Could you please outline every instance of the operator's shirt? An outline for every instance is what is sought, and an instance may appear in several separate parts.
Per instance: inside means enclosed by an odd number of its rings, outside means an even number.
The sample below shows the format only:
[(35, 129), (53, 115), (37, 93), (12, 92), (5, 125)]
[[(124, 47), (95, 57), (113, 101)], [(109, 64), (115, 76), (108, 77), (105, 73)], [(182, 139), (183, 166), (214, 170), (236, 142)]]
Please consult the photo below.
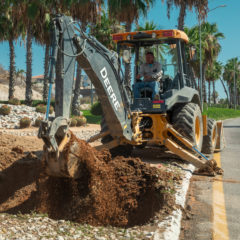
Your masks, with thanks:
[(162, 77), (161, 67), (160, 63), (156, 62), (152, 63), (154, 64), (143, 63), (140, 67), (140, 72), (139, 70), (140, 77), (144, 77), (145, 75), (150, 76), (151, 76), (151, 79), (147, 81), (155, 81)]

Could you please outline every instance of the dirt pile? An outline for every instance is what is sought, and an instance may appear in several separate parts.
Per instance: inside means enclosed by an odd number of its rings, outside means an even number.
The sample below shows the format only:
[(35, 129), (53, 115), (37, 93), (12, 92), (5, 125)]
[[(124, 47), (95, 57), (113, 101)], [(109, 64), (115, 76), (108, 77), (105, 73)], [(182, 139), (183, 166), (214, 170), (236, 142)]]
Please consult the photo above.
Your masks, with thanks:
[(31, 138), (18, 137), (9, 135), (1, 134), (0, 132), (0, 212), (17, 213), (20, 211), (24, 213), (30, 211), (34, 209), (36, 204), (36, 181), (38, 177), (41, 168), (41, 164), (37, 152), (29, 152), (26, 150), (34, 150), (34, 144), (38, 145), (38, 147), (41, 147), (41, 143), (36, 138), (34, 143)]
[[(13, 144), (9, 146), (6, 145), (4, 149), (0, 147), (0, 157), (7, 154), (10, 158), (8, 164), (1, 164), (0, 193), (0, 212), (5, 212), (16, 213), (20, 211), (24, 213), (32, 210), (48, 214), (51, 218), (69, 220), (97, 225), (129, 226), (143, 224), (147, 222), (160, 210), (162, 213), (171, 211), (174, 201), (174, 197), (172, 193), (172, 183), (176, 177), (172, 173), (160, 170), (142, 162), (137, 158), (131, 158), (117, 157), (112, 159), (108, 151), (104, 151), (98, 152), (85, 142), (77, 139), (73, 137), (72, 141), (77, 141), (80, 147), (78, 152), (74, 152), (81, 160), (84, 173), (81, 178), (76, 180), (64, 178), (57, 178), (46, 176), (40, 165), (40, 161), (37, 157), (36, 152), (28, 153), (21, 148)], [(68, 154), (68, 147), (63, 150)], [(4, 161), (9, 158), (4, 157)]]

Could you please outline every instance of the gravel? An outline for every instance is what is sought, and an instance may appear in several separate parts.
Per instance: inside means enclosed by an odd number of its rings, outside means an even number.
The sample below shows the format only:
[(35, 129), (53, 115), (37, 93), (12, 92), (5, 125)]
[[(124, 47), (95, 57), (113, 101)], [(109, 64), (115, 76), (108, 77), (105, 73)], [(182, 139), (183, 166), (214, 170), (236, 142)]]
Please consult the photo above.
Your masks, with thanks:
[(4, 213), (5, 214), (0, 214), (0, 240), (14, 239), (29, 240), (39, 239), (44, 240), (44, 239), (63, 240), (67, 239), (100, 240), (109, 240), (107, 239), (116, 240), (139, 239), (144, 240), (151, 239), (153, 235), (153, 232), (149, 232), (136, 227), (131, 228), (127, 229), (112, 227), (96, 227), (85, 224), (79, 224), (63, 220), (54, 220), (47, 217), (47, 216), (34, 213), (30, 214), (22, 214), (12, 215)]
[[(31, 107), (24, 105), (12, 105), (6, 104), (11, 107), (11, 111), (9, 115), (4, 115), (6, 116), (0, 115), (0, 128), (13, 129), (19, 128), (19, 122), (23, 117), (27, 117), (31, 119), (32, 123), (33, 124), (38, 117), (40, 117), (44, 118), (45, 114), (40, 113), (36, 112), (36, 108), (35, 107)], [(4, 104), (0, 104), (0, 108), (2, 105), (6, 105)]]
[[(1, 129), (0, 132), (7, 134), (9, 134), (17, 136), (37, 136), (38, 134), (38, 128), (34, 129), (24, 129), (24, 131), (11, 130), (7, 129)], [(76, 131), (76, 127), (73, 131), (70, 127), (70, 130), (80, 139), (87, 141), (90, 137), (91, 136), (95, 135), (99, 133), (99, 130), (85, 130), (84, 127), (82, 127), (77, 130)], [(99, 142), (99, 140), (95, 141), (98, 142)], [(84, 129), (81, 129), (82, 128)]]
[[(44, 118), (45, 114), (40, 113), (36, 112), (36, 108), (35, 107), (31, 107), (24, 105), (12, 105), (6, 104), (11, 107), (11, 111), (9, 115), (4, 116), (0, 114), (0, 126), (1, 132), (19, 136), (37, 136), (38, 132), (38, 128), (34, 129), (24, 129), (24, 131), (11, 131), (11, 129), (19, 129), (19, 122), (23, 117), (27, 117), (31, 119), (32, 123), (31, 124), (33, 125), (36, 119), (40, 117)], [(89, 136), (90, 137), (100, 132), (97, 130), (87, 130), (83, 128), (82, 131), (79, 127), (79, 129), (73, 131), (76, 136), (84, 140), (88, 140)], [(0, 104), (0, 108), (3, 105), (5, 104)]]

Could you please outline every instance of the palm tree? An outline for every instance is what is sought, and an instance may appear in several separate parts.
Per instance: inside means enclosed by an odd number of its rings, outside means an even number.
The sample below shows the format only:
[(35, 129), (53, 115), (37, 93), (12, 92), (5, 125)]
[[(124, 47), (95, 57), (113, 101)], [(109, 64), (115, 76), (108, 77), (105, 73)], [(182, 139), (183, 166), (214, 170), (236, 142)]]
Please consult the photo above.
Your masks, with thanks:
[(22, 22), (19, 18), (20, 15), (21, 17), (21, 11), (14, 5), (10, 5), (10, 2), (6, 1), (2, 1), (4, 2), (1, 2), (0, 27), (0, 39), (1, 41), (5, 40), (8, 41), (9, 45), (10, 56), (9, 73), (9, 99), (13, 98), (14, 97), (14, 93), (15, 81), (14, 76), (16, 71), (15, 64), (15, 57), (14, 40), (15, 40), (19, 37), (21, 32), (22, 32), (23, 26)]
[(27, 46), (26, 53), (26, 83), (25, 100), (27, 105), (31, 105), (32, 99), (32, 43), (34, 38), (38, 44), (46, 44), (45, 52), (44, 73), (44, 83), (43, 96), (43, 100), (46, 101), (47, 97), (47, 83), (48, 65), (49, 65), (48, 61), (49, 47), (50, 39), (48, 29), (49, 31), (50, 16), (46, 5), (44, 5), (48, 2), (41, 1), (37, 1), (25, 0), (22, 4), (25, 14), (23, 17), (26, 28), (27, 35), (26, 48)]
[(116, 50), (116, 44), (113, 42), (111, 34), (115, 33), (124, 32), (124, 27), (119, 24), (119, 22), (117, 22), (117, 20), (109, 18), (108, 14), (103, 10), (102, 13), (101, 17), (101, 21), (100, 21), (95, 24), (93, 24), (89, 25), (91, 35), (95, 36), (95, 38), (109, 49), (114, 50)]
[(25, 86), (25, 78), (24, 74), (27, 73), (22, 69), (17, 69), (15, 73), (16, 80), (20, 80), (18, 82), (19, 85), (24, 86)]
[(42, 14), (37, 14), (35, 22), (37, 22), (35, 23), (41, 22), (41, 24), (34, 24), (34, 29), (33, 34), (35, 41), (41, 45), (45, 45), (44, 64), (44, 70), (43, 89), (43, 101), (45, 102), (47, 101), (48, 93), (48, 80), (49, 64), (50, 44), (50, 33), (49, 35), (50, 29), (50, 21), (51, 23), (50, 15), (48, 11), (45, 6), (41, 5), (37, 8), (42, 10), (38, 12)]
[[(178, 20), (178, 29), (183, 30), (184, 28), (184, 23), (187, 9), (191, 10), (194, 8), (195, 8), (198, 15), (201, 19), (205, 18), (206, 14), (207, 16), (208, 8), (208, 0), (200, 0), (202, 1), (196, 0), (166, 0), (167, 4), (167, 15), (169, 19), (170, 17), (170, 11), (174, 4), (176, 7), (180, 7), (180, 10)], [(164, 2), (164, 0), (161, 1)]]
[[(189, 28), (185, 27), (184, 30), (184, 32), (188, 35), (189, 39), (189, 43), (190, 44), (186, 45), (186, 52), (187, 62), (189, 62), (189, 68), (195, 82), (195, 85), (198, 90), (200, 90), (200, 74), (199, 59), (191, 59), (190, 56), (190, 47), (195, 46), (196, 50), (195, 55), (198, 56), (199, 56), (199, 40), (198, 42), (199, 36), (199, 32), (196, 27)], [(196, 78), (198, 78), (198, 83), (196, 83)]]
[(229, 106), (230, 108), (230, 104), (229, 95), (227, 89), (222, 78), (223, 77), (220, 77), (220, 81), (224, 89), (227, 99), (228, 108)]
[[(203, 82), (203, 99), (205, 103), (206, 101), (206, 96), (205, 77), (206, 69), (209, 64), (211, 67), (214, 61), (217, 57), (221, 49), (221, 46), (219, 42), (220, 39), (224, 38), (224, 34), (218, 31), (218, 29), (216, 23), (212, 24), (211, 24), (207, 22), (203, 22), (202, 25), (201, 40), (202, 38), (202, 50), (201, 48), (202, 54), (202, 70), (203, 76), (202, 74)], [(198, 56), (200, 51), (199, 46), (199, 35), (198, 26), (196, 26), (188, 30), (187, 28), (184, 29), (188, 35), (190, 39), (190, 44), (192, 44), (196, 46), (196, 52)], [(197, 61), (191, 62), (190, 62), (194, 70), (196, 76), (200, 77), (199, 58)]]
[(215, 61), (213, 65), (214, 66), (215, 78), (213, 81), (213, 100), (215, 105), (216, 103), (216, 99), (218, 96), (216, 94), (215, 85), (215, 81), (221, 78), (222, 74), (223, 67), (221, 63), (217, 61)]
[(79, 101), (80, 91), (82, 76), (81, 77), (82, 70), (78, 63), (77, 64), (77, 69), (75, 85), (74, 94), (72, 102), (72, 114), (75, 115), (79, 115), (79, 110), (80, 112), (78, 101)]
[(145, 26), (140, 26), (138, 25), (136, 29), (136, 31), (141, 31), (156, 30), (157, 29), (157, 25), (152, 21), (146, 21), (144, 25)]
[[(215, 60), (213, 64), (208, 66), (206, 70), (206, 79), (209, 85), (208, 90), (209, 88), (209, 96), (208, 101), (210, 105), (211, 101), (211, 95), (213, 96), (213, 103), (216, 104), (216, 97), (215, 92), (216, 94), (215, 85), (215, 81), (221, 78), (222, 72), (222, 64), (220, 62), (216, 61)], [(212, 82), (213, 88), (213, 94), (211, 94), (211, 84)]]
[(43, 89), (43, 101), (46, 102), (47, 102), (48, 92), (48, 82), (49, 66), (49, 58), (50, 44), (47, 43), (45, 47), (44, 65), (44, 72)]
[(33, 39), (32, 32), (32, 28), (31, 24), (28, 25), (27, 34), (27, 39), (26, 48), (27, 46), (26, 53), (26, 86), (25, 97), (25, 101), (26, 105), (27, 105), (31, 106), (32, 102), (32, 43)]
[(206, 97), (205, 78), (205, 74), (207, 66), (208, 65), (212, 66), (214, 59), (216, 59), (221, 50), (221, 46), (219, 42), (220, 39), (224, 38), (224, 34), (218, 31), (217, 25), (216, 23), (212, 24), (206, 22), (202, 24), (202, 42), (203, 60), (202, 64), (203, 80), (203, 99), (205, 103), (206, 101)]
[(230, 107), (234, 104), (234, 90), (235, 92), (234, 85), (234, 74), (235, 74), (237, 93), (239, 93), (240, 72), (239, 67), (240, 67), (240, 63), (237, 58), (233, 58), (228, 60), (224, 67), (223, 78), (223, 79), (227, 84), (229, 93)]
[[(79, 20), (83, 22), (89, 22), (96, 21), (97, 15), (97, 6), (96, 2), (88, 0), (82, 1), (78, 0), (60, 1), (33, 1), (27, 0), (29, 1), (24, 1), (26, 12), (25, 25), (26, 23), (28, 36), (27, 39), (27, 75), (26, 98), (27, 104), (30, 104), (31, 100), (31, 80), (32, 76), (31, 69), (32, 60), (31, 55), (31, 45), (33, 36), (37, 42), (45, 46), (44, 73), (44, 82), (43, 95), (43, 99), (45, 102), (47, 98), (48, 86), (48, 80), (47, 80), (49, 64), (49, 56), (50, 36), (49, 32), (50, 14), (63, 13), (61, 14), (71, 15), (74, 19)], [(56, 81), (60, 81), (61, 77), (61, 68), (59, 65), (57, 74)], [(98, 6), (101, 2), (103, 1), (98, 1)], [(41, 24), (38, 23), (41, 22)]]
[[(123, 0), (119, 1), (113, 0), (108, 0), (108, 4), (109, 14), (110, 18), (113, 18), (120, 22), (125, 23), (126, 28), (126, 32), (131, 32), (132, 24), (135, 20), (137, 22), (139, 17), (141, 14), (145, 16), (147, 15), (147, 11), (151, 5), (152, 6), (154, 4), (155, 0), (134, 0), (136, 1), (130, 0)], [(132, 76), (130, 63), (125, 63), (125, 84), (128, 86), (132, 85), (131, 84), (131, 76)]]

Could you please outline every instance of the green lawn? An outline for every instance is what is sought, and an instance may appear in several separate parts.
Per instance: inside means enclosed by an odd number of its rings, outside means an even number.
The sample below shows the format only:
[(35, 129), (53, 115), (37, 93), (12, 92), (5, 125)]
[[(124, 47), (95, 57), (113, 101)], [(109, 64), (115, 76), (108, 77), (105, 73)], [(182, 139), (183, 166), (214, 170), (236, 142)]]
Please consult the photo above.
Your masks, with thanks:
[(80, 110), (84, 113), (83, 114), (87, 119), (87, 123), (96, 124), (100, 124), (102, 116), (101, 118), (101, 116), (97, 116), (90, 113), (90, 110)]
[(204, 109), (203, 114), (207, 115), (207, 117), (212, 118), (216, 120), (224, 120), (224, 119), (240, 117), (240, 110), (237, 110), (225, 108), (209, 107), (206, 109)]

